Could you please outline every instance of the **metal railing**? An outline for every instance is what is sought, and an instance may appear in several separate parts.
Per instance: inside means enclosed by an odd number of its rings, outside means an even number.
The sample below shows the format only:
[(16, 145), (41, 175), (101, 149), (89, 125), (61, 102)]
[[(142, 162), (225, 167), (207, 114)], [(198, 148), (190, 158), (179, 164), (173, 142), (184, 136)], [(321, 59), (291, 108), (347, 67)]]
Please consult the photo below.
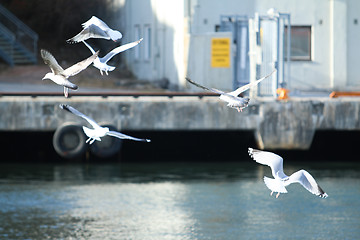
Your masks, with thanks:
[(16, 40), (15, 35), (11, 32), (4, 26), (0, 23), (0, 33), (1, 37), (0, 38), (3, 39), (0, 44), (1, 44), (0, 49), (0, 55), (9, 65), (13, 66), (14, 64), (13, 59), (13, 55), (14, 45)]
[[(97, 92), (72, 92), (69, 95), (69, 99), (73, 96), (99, 97), (105, 98), (110, 97), (131, 97), (135, 98), (144, 97), (166, 97), (170, 98), (177, 97), (196, 97), (200, 98), (207, 97), (218, 97), (219, 94), (208, 92), (195, 92), (191, 93), (187, 92), (132, 92), (134, 91), (126, 92), (117, 92), (99, 91)], [(52, 92), (54, 91), (42, 92), (35, 92), (31, 91), (23, 92), (12, 92), (0, 91), (0, 97), (10, 96), (14, 96), (21, 97), (19, 96), (30, 97), (63, 97), (63, 91)]]

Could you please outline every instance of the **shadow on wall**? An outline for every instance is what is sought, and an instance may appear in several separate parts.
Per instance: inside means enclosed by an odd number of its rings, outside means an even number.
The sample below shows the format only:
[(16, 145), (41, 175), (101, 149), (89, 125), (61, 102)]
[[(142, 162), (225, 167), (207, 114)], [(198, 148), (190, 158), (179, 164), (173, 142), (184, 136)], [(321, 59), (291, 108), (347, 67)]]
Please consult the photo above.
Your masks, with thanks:
[(121, 6), (115, 6), (119, 9), (114, 13), (114, 18), (116, 22), (120, 22), (124, 29), (122, 42), (130, 42), (142, 37), (144, 39), (138, 46), (136, 50), (128, 51), (121, 55), (127, 68), (132, 71), (135, 77), (140, 80), (150, 81), (156, 86), (165, 89), (174, 90), (178, 90), (179, 72), (175, 59), (178, 58), (180, 44), (182, 44), (182, 40), (176, 38), (177, 33), (174, 29), (171, 22), (178, 19), (170, 13), (174, 12), (174, 5), (179, 4), (168, 1), (161, 1), (125, 0)]

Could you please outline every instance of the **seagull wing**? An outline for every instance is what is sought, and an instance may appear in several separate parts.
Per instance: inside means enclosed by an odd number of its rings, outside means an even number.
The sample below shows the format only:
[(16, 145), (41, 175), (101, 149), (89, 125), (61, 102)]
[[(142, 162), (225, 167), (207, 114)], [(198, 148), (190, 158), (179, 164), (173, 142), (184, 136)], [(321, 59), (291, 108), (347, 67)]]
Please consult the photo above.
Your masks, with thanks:
[(107, 54), (102, 58), (100, 58), (100, 61), (104, 63), (106, 63), (113, 57), (117, 54), (124, 51), (134, 47), (138, 45), (143, 39), (142, 37), (140, 40), (129, 43), (118, 47), (114, 49)]
[(83, 28), (85, 28), (91, 25), (95, 25), (100, 28), (104, 30), (110, 29), (108, 25), (100, 19), (98, 17), (94, 16), (92, 16), (89, 20), (82, 24)]
[(250, 156), (257, 162), (261, 164), (269, 166), (271, 168), (273, 177), (276, 178), (284, 179), (289, 177), (283, 173), (283, 158), (276, 154), (270, 152), (249, 148), (248, 151)]
[(49, 52), (47, 50), (41, 49), (41, 56), (44, 61), (44, 63), (48, 65), (54, 74), (56, 75), (64, 71), (63, 70), (63, 69), (58, 63), (54, 56)]
[(189, 78), (186, 77), (186, 80), (190, 83), (196, 86), (205, 90), (206, 90), (222, 95), (222, 94), (226, 94), (226, 93), (220, 90), (213, 88), (208, 88), (197, 83), (193, 81)]
[[(110, 38), (114, 41), (116, 41), (122, 38), (122, 36), (121, 32), (112, 29), (104, 22), (100, 19), (94, 16), (92, 16), (92, 18), (83, 24), (83, 27), (94, 25), (98, 27), (103, 30), (106, 34), (107, 35), (106, 39), (110, 39)], [(99, 36), (98, 36), (97, 38), (104, 38)]]
[(84, 119), (90, 123), (88, 124), (90, 124), (95, 128), (101, 128), (93, 119), (87, 116), (74, 108), (69, 105), (63, 104), (59, 104), (60, 108), (65, 110)]
[(99, 53), (99, 51), (93, 54), (93, 55), (86, 59), (82, 61), (77, 63), (70, 67), (64, 70), (61, 74), (67, 77), (76, 75), (77, 74), (88, 67), (91, 63), (95, 60)]
[(228, 94), (233, 96), (237, 96), (241, 93), (249, 89), (254, 86), (255, 86), (263, 80), (267, 78), (273, 74), (276, 70), (275, 68), (271, 73), (266, 76), (255, 81), (251, 83), (245, 85), (241, 87), (240, 87), (234, 91), (233, 92), (229, 92)]
[(130, 140), (139, 141), (149, 142), (152, 140), (146, 139), (141, 139), (129, 136), (125, 134), (120, 133), (120, 132), (113, 131), (109, 131), (105, 134), (107, 135), (115, 137), (122, 139), (126, 139)]
[(87, 43), (84, 41), (82, 41), (85, 45), (92, 53), (93, 54), (95, 54), (95, 52), (93, 48)]
[(77, 43), (86, 40), (90, 38), (99, 38), (110, 39), (110, 38), (107, 33), (98, 26), (94, 24), (90, 24), (92, 25), (87, 26), (79, 33), (75, 36), (67, 40), (65, 40), (69, 43)]
[(292, 183), (296, 183), (296, 182), (300, 183), (303, 187), (313, 194), (314, 194), (317, 196), (324, 198), (328, 197), (328, 196), (321, 188), (317, 183), (310, 173), (309, 173), (305, 170), (299, 170), (291, 175), (289, 178), (289, 180), (285, 182), (288, 185)]

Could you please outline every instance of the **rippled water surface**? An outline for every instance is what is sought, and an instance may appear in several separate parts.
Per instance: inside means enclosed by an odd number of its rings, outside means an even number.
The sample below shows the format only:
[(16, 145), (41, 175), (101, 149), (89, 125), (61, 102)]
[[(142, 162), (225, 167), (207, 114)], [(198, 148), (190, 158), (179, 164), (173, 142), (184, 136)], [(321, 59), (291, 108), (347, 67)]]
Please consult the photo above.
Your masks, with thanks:
[(310, 164), (298, 163), (287, 166), (285, 172), (289, 174), (301, 168), (306, 168), (329, 195), (328, 199), (321, 199), (311, 194), (297, 184), (290, 185), (288, 189), (289, 193), (280, 195), (278, 199), (271, 197), (262, 180), (263, 175), (272, 176), (268, 168), (256, 164), (232, 163), (180, 163), (168, 164), (108, 164), (36, 165), (22, 164), (14, 165), (0, 164), (0, 239), (230, 239), (360, 239), (360, 165), (333, 163)]

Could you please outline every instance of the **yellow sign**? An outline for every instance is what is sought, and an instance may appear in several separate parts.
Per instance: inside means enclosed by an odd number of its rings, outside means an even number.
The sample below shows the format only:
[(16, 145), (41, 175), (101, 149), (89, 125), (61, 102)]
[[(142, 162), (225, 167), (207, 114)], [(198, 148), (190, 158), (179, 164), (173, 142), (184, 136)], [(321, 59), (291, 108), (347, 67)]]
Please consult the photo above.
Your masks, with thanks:
[(212, 38), (211, 49), (211, 67), (229, 68), (230, 66), (230, 58), (231, 54), (230, 49), (230, 38)]

